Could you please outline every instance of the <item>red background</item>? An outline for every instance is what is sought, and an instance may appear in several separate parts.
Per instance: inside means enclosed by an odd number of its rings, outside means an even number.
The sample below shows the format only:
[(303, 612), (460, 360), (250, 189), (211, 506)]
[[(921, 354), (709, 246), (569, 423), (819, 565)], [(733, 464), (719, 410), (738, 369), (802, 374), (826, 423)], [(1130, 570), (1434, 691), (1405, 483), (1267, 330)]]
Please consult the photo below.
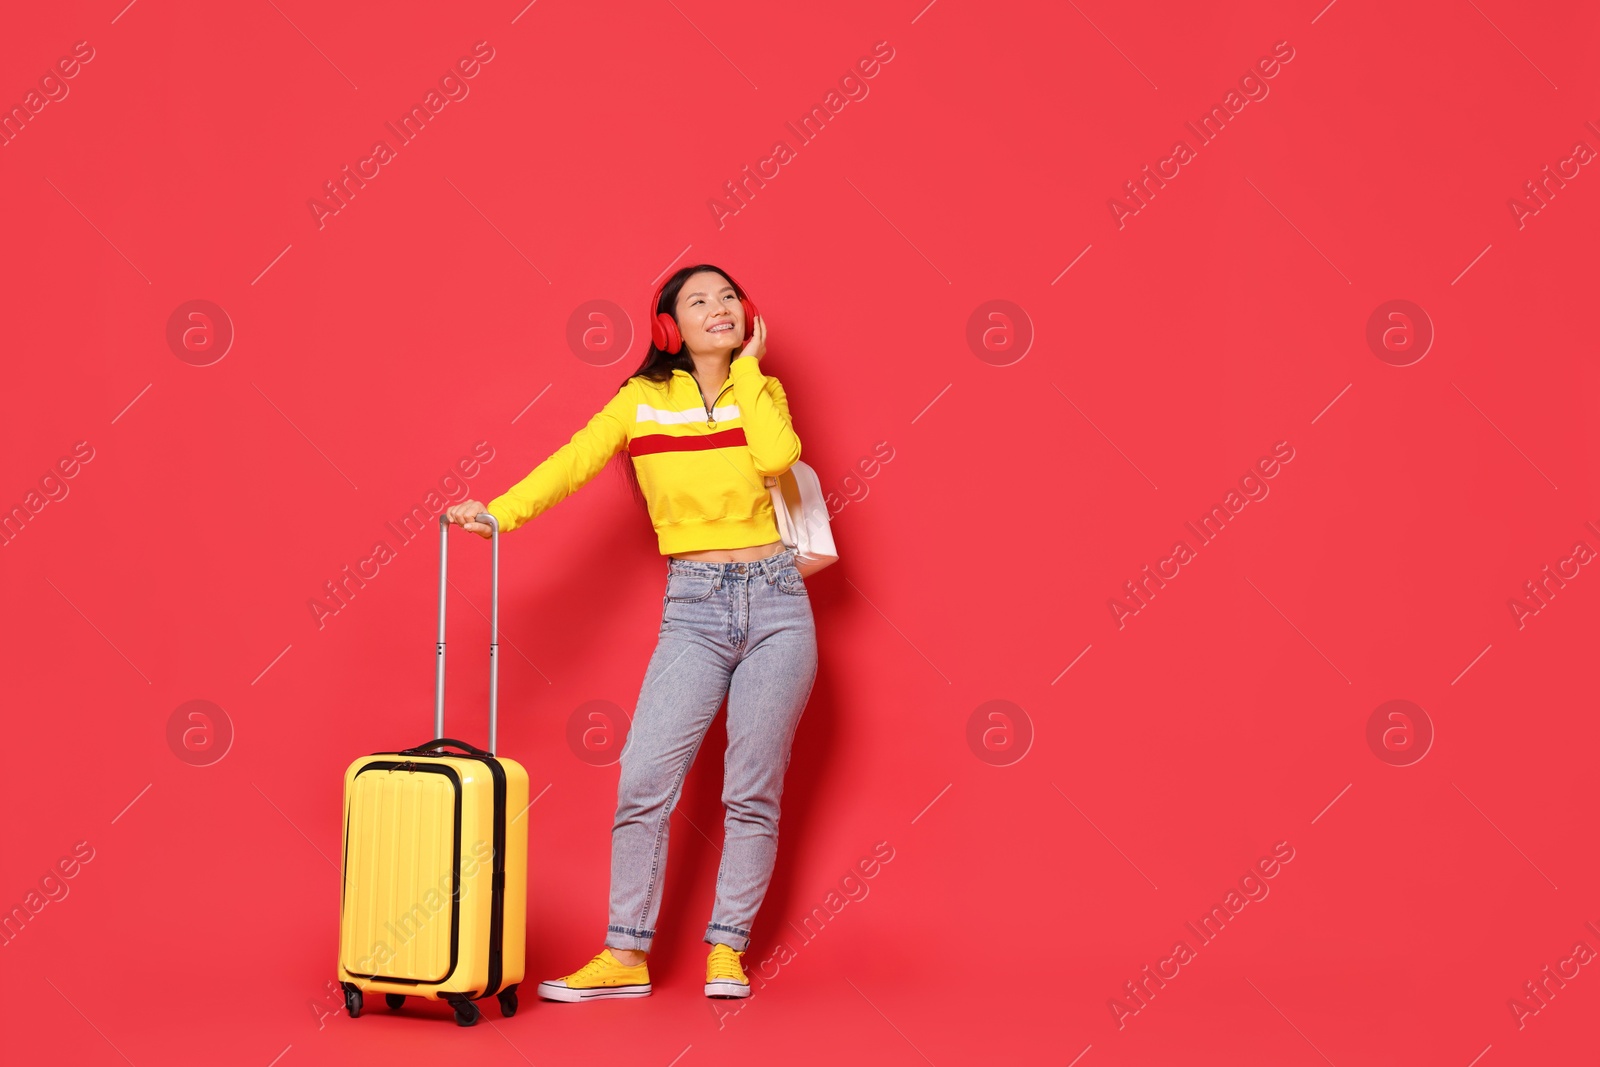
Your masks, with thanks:
[[(12, 7), (0, 38), (0, 100), (15, 105), (82, 39), (95, 55), (0, 153), (8, 222), (0, 506), (16, 507), (80, 440), (94, 456), (1, 550), (8, 743), (0, 903), (18, 907), (78, 841), (94, 856), (0, 951), (0, 997), (13, 1056), (77, 1063), (393, 1063), (455, 1055), (501, 1065), (618, 1054), (637, 1064), (757, 1062), (1508, 1065), (1586, 1062), (1599, 1052), (1600, 974), (1587, 965), (1520, 1026), (1507, 1002), (1583, 943), (1600, 950), (1592, 673), (1600, 580), (1587, 565), (1521, 626), (1507, 602), (1580, 541), (1600, 550), (1592, 306), (1600, 180), (1587, 165), (1521, 226), (1507, 201), (1583, 142), (1600, 149), (1595, 11), (1580, 3), (970, 4), (459, 3), (389, 5), (106, 3)], [(435, 540), (405, 546), (321, 628), (308, 604), (482, 440), (495, 451), (468, 487), (487, 501), (563, 443), (639, 363), (643, 342), (575, 353), (567, 321), (588, 300), (613, 300), (640, 326), (651, 285), (673, 266), (722, 262), (760, 303), (807, 461), (846, 504), (832, 520), (842, 561), (810, 579), (822, 664), (788, 779), (779, 863), (748, 962), (794, 949), (735, 1016), (700, 996), (703, 931), (718, 858), (721, 724), (692, 774), (675, 827), (650, 1001), (571, 1007), (526, 998), (518, 1016), (461, 1031), (440, 1006), (347, 1019), (325, 989), (336, 962), (340, 772), (356, 755), (422, 742), (431, 728)], [(658, 623), (664, 567), (646, 518), (615, 469), (505, 542), (501, 748), (531, 775), (530, 982), (569, 972), (600, 948), (616, 773), (568, 748), (568, 718), (592, 700), (631, 710)], [(449, 732), (483, 738), (487, 545), (456, 530)], [(469, 87), (320, 229), (307, 204), (481, 40), (495, 50)], [(1294, 450), (1269, 487), (1120, 629), (1107, 604), (1280, 441)], [(1119, 229), (1108, 204), (1282, 40), (1294, 51), (1256, 100)], [(1373, 310), (1395, 298), (1420, 306), (1436, 334), (1424, 359), (1395, 367), (1365, 341)], [(222, 360), (196, 367), (167, 344), (168, 318), (197, 298), (221, 307), (236, 334)], [(1435, 735), (1422, 760), (1397, 767), (1366, 740), (1374, 709), (1396, 698), (1420, 706)], [(168, 719), (190, 699), (217, 704), (234, 734), (223, 759), (196, 767), (168, 743)], [(811, 144), (786, 130), (881, 40), (894, 55)], [(1210, 945), (1186, 930), (1281, 841), (1294, 855)], [(879, 841), (895, 858), (809, 943), (793, 929)], [(706, 202), (782, 137), (796, 156), (721, 227)], [(1198, 954), (1121, 1027), (1108, 1003), (1182, 939)], [(1020, 307), (987, 349), (968, 345), (969, 321), (991, 299)]]

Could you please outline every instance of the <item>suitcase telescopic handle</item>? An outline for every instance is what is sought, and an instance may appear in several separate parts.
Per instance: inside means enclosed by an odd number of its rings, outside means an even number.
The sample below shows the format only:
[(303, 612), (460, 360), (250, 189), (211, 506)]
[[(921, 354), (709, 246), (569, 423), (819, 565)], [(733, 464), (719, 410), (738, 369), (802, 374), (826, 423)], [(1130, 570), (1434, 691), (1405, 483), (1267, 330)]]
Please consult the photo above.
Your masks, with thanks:
[[(440, 739), (421, 747), (430, 748), (443, 743), (451, 743), (464, 748), (472, 748), (444, 737), (444, 708), (448, 539), (449, 519), (445, 513), (439, 516), (440, 530), (439, 603), (436, 672), (435, 736)], [(491, 621), (489, 700), (488, 755), (495, 751), (497, 740), (498, 623), (499, 569), (499, 523), (491, 513), (483, 512), (476, 516), (474, 521), (490, 525), (492, 532), (491, 598)]]

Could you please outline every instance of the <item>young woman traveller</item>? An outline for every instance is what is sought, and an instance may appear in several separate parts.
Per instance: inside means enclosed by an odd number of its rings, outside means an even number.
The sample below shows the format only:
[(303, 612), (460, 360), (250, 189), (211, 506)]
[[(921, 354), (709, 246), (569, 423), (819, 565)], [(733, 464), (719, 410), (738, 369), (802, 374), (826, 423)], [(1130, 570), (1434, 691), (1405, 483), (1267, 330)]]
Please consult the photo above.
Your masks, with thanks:
[(650, 995), (647, 956), (656, 933), (671, 814), (706, 731), (725, 697), (727, 744), (724, 774), (725, 837), (709, 925), (705, 994), (712, 997), (745, 997), (752, 991), (742, 965), (753, 922), (770, 882), (776, 855), (780, 799), (793, 738), (815, 681), (818, 661), (813, 612), (792, 552), (782, 544), (764, 477), (785, 472), (801, 455), (779, 380), (764, 373), (765, 325), (738, 285), (718, 267), (703, 264), (678, 270), (659, 288), (652, 311), (652, 344), (644, 361), (586, 426), (522, 480), (487, 505), (468, 500), (449, 509), (449, 520), (488, 538), (493, 532), (474, 518), (487, 509), (505, 533), (531, 520), (589, 482), (612, 457), (625, 450), (624, 467), (646, 505), (668, 568), (658, 643), (648, 665), (623, 753), (612, 837), (609, 923), (602, 951), (577, 971), (537, 987), (545, 999), (571, 1001)]

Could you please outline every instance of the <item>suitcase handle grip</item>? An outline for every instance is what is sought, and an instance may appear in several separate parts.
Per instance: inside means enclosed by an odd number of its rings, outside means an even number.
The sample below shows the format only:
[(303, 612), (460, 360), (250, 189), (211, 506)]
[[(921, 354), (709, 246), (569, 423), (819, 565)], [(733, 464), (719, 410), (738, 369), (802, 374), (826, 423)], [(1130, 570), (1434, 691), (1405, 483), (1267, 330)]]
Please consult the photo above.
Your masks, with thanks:
[[(476, 516), (474, 521), (490, 526), (492, 533), (491, 599), (490, 622), (491, 626), (490, 655), (488, 751), (495, 751), (497, 738), (498, 642), (498, 623), (500, 526), (496, 518), (487, 511)], [(435, 735), (442, 736), (444, 728), (444, 697), (446, 637), (445, 618), (447, 583), (448, 535), (451, 524), (447, 512), (439, 515), (440, 535), (439, 598), (438, 632), (436, 652)]]
[(438, 738), (423, 745), (404, 750), (398, 754), (405, 755), (424, 755), (447, 746), (453, 746), (475, 756), (491, 756), (492, 753), (478, 748), (468, 743), (452, 738)]

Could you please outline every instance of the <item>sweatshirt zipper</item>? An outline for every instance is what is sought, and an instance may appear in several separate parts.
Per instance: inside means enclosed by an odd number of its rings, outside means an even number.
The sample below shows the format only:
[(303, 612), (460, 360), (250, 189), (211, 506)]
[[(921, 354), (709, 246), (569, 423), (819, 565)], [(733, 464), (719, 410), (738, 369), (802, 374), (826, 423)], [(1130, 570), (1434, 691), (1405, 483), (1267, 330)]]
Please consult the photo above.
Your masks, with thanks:
[[(717, 401), (720, 401), (722, 395), (731, 387), (731, 383), (724, 387), (707, 411), (708, 429), (716, 429), (716, 421), (714, 417), (714, 410)], [(704, 404), (704, 399), (702, 395), (702, 401)]]

